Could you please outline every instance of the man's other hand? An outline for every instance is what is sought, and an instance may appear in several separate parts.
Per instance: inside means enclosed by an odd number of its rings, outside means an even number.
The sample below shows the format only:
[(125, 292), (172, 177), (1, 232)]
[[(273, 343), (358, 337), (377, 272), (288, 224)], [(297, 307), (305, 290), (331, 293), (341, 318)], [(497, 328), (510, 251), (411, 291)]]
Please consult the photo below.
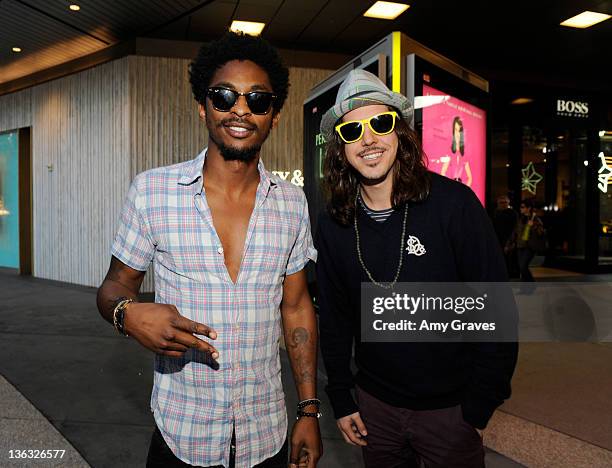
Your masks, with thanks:
[(366, 446), (367, 444), (365, 438), (367, 435), (367, 431), (358, 411), (350, 415), (337, 419), (337, 425), (340, 430), (342, 435), (347, 443), (358, 446)]

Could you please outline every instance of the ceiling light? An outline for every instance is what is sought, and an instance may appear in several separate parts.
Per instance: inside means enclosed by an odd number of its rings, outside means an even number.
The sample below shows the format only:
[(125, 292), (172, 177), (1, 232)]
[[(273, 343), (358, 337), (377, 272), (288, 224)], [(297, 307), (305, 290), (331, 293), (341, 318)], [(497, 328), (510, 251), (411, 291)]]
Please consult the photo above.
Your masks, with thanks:
[(587, 28), (608, 19), (612, 16), (606, 14), (589, 11), (585, 11), (581, 13), (562, 22), (560, 25), (569, 27), (578, 28)]
[(69, 7), (70, 10), (74, 11), (78, 11), (80, 10), (80, 6), (76, 4), (71, 4)]
[(12, 51), (16, 53), (18, 53), (22, 51), (23, 50), (19, 47), (12, 47)]
[(520, 105), (527, 104), (533, 102), (533, 99), (529, 98), (522, 97), (518, 98), (517, 98), (512, 101), (511, 104), (516, 105)]
[(365, 12), (363, 16), (382, 19), (393, 20), (395, 19), (410, 7), (410, 5), (400, 3), (383, 1), (378, 1), (373, 5)]
[(256, 36), (260, 35), (265, 26), (265, 23), (245, 21), (240, 21), (234, 20), (230, 26), (230, 30), (234, 32), (242, 32), (249, 35)]

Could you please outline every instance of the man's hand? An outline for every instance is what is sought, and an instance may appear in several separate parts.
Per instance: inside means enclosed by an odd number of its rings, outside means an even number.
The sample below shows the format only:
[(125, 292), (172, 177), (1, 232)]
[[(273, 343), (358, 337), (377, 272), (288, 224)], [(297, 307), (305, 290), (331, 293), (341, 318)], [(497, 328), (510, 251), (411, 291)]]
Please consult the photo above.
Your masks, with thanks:
[(175, 306), (166, 304), (148, 303), (131, 303), (126, 307), (124, 323), (126, 333), (134, 338), (143, 346), (156, 353), (172, 357), (180, 357), (190, 348), (194, 348), (211, 355), (214, 360), (220, 356), (217, 351), (211, 344), (193, 335), (197, 334), (206, 336), (213, 340), (217, 338), (216, 332), (208, 326), (191, 320), (181, 315)]
[(289, 468), (315, 468), (323, 452), (319, 427), (317, 418), (303, 416), (298, 419), (293, 428), (291, 436), (290, 464)]
[(367, 436), (367, 431), (358, 411), (350, 415), (337, 419), (337, 425), (340, 430), (342, 435), (347, 443), (358, 446), (366, 446), (367, 442), (363, 439)]

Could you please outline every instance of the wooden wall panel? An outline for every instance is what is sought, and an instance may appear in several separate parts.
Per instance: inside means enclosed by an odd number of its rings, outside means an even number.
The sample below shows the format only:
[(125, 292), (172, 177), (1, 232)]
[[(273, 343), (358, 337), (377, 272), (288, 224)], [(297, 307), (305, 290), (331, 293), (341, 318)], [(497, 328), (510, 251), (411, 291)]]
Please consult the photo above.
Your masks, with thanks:
[(21, 91), (0, 96), (0, 132), (11, 130), (15, 130), (19, 128), (30, 126), (32, 117), (31, 106), (31, 89), (26, 89)]
[(129, 165), (129, 139), (127, 69), (128, 58), (124, 58), (32, 88), (33, 110), (33, 202), (34, 276), (90, 286), (99, 285), (107, 269), (110, 258), (110, 245), (117, 226), (118, 215), (130, 182)]
[(272, 130), (269, 138), (262, 148), (261, 157), (269, 171), (284, 171), (303, 170), (303, 103), (307, 96), (310, 89), (330, 75), (333, 71), (320, 69), (290, 68), (290, 85), (288, 97), (281, 112), (281, 117), (278, 127)]

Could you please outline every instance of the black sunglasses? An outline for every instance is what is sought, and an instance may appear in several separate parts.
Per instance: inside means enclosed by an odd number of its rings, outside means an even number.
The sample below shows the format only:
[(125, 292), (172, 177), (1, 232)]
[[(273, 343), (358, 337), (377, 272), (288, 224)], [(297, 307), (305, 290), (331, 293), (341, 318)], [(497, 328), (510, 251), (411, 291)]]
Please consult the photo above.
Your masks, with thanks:
[(220, 87), (211, 87), (207, 89), (207, 95), (211, 100), (213, 107), (217, 110), (223, 112), (229, 112), (235, 104), (239, 96), (244, 96), (250, 110), (253, 114), (264, 115), (269, 112), (273, 103), (277, 96), (270, 92), (256, 91), (245, 93), (238, 92), (231, 89)]

